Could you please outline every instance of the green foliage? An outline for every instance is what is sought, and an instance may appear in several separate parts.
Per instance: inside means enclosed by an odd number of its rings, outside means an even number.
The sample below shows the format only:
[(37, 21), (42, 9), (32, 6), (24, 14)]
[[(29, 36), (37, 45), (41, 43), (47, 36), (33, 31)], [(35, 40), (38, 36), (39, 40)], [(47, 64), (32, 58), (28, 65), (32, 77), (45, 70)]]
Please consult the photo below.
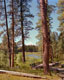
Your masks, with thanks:
[(60, 34), (59, 36), (57, 32), (53, 32), (52, 34), (51, 32), (51, 40), (53, 51), (53, 56), (55, 61), (59, 61), (64, 59), (64, 33), (60, 33)]
[(58, 33), (56, 32), (52, 32), (51, 35), (51, 43), (53, 50), (53, 56), (56, 57), (57, 57), (58, 53), (57, 51), (58, 47), (57, 49), (58, 39)]
[[(64, 55), (64, 32), (61, 32), (59, 36), (58, 43), (58, 51), (60, 55), (62, 55), (60, 54)], [(64, 57), (63, 56), (59, 58), (63, 59)]]
[(16, 65), (20, 65), (22, 60), (22, 54), (20, 53), (16, 55), (15, 61)]
[(59, 27), (60, 25), (59, 30), (64, 32), (64, 0), (58, 0), (58, 5), (57, 3), (58, 9), (58, 14), (59, 14), (58, 19), (60, 22), (60, 23)]
[[(21, 59), (22, 53), (15, 54), (15, 67), (13, 68), (9, 68), (8, 65), (8, 57), (6, 57), (4, 59), (5, 53), (4, 55), (2, 51), (0, 54), (0, 69), (10, 70), (13, 71), (11, 70), (16, 71), (17, 71), (21, 72), (34, 74), (39, 75), (41, 75), (42, 77), (43, 73), (43, 69), (41, 69), (35, 70), (31, 68), (30, 64), (37, 63), (41, 62), (41, 58), (39, 58), (37, 59), (31, 56), (27, 56), (30, 54), (35, 54), (37, 57), (37, 55), (40, 56), (40, 53), (38, 52), (32, 52), (34, 53), (30, 52), (27, 52), (26, 55), (26, 62), (24, 64), (22, 61), (22, 57)], [(11, 79), (13, 80), (12, 76)], [(9, 54), (5, 55), (7, 56)], [(59, 60), (54, 60), (57, 61)], [(2, 55), (1, 56), (1, 54), (2, 54)], [(2, 59), (1, 60), (1, 58), (2, 58)], [(56, 59), (56, 58), (55, 57), (55, 59)], [(28, 71), (28, 69), (29, 69), (29, 70)], [(1, 78), (1, 77), (0, 76), (0, 78)]]
[[(0, 50), (2, 50), (5, 54), (9, 52), (8, 51), (7, 43), (8, 45), (7, 40), (7, 36), (5, 35), (3, 35), (2, 43), (0, 45)], [(15, 42), (14, 47), (15, 54), (18, 53), (18, 47), (16, 43)], [(12, 45), (11, 40), (10, 41), (10, 45)]]
[[(31, 53), (33, 52), (26, 52), (26, 63), (29, 64), (36, 63), (41, 61), (41, 58), (40, 55), (41, 57), (40, 53), (36, 52)], [(21, 65), (22, 63), (22, 53), (17, 53), (19, 54), (16, 54), (15, 62), (17, 65)], [(36, 58), (37, 56), (39, 58)], [(36, 57), (34, 57), (35, 55)], [(33, 57), (33, 55), (34, 55), (34, 56)]]
[[(15, 67), (12, 69), (9, 70), (20, 71), (27, 73), (39, 74), (42, 75), (43, 70), (33, 70), (30, 65), (31, 64), (41, 62), (41, 58), (38, 58), (38, 59), (32, 56), (28, 56), (33, 54), (35, 54), (33, 55), (40, 56), (40, 53), (36, 52), (32, 53), (33, 52), (26, 52), (26, 62), (24, 64), (22, 61), (22, 53), (19, 53), (15, 55)], [(29, 69), (29, 70), (28, 71), (28, 69)]]
[(6, 54), (1, 51), (0, 54), (0, 68), (3, 67), (7, 67), (8, 65), (8, 54), (6, 52)]
[[(60, 60), (61, 59), (63, 59), (64, 58), (63, 54), (64, 56), (64, 0), (58, 0), (57, 7), (58, 5), (58, 12), (57, 10), (59, 17), (58, 15), (58, 19), (60, 23), (58, 30), (60, 31), (60, 34), (58, 38), (58, 43), (57, 48)], [(62, 57), (61, 55), (62, 53)]]
[[(38, 59), (32, 56), (28, 56), (34, 54), (36, 56), (40, 56), (40, 53), (36, 52), (31, 53), (33, 52), (27, 52), (26, 55), (26, 62), (24, 64), (22, 61), (22, 53), (15, 54), (15, 62), (14, 63), (15, 67), (13, 68), (12, 69), (8, 67), (9, 65), (8, 66), (9, 61), (8, 63), (9, 59), (8, 58), (8, 53), (6, 56), (2, 51), (0, 54), (0, 69), (12, 70), (16, 71), (20, 71), (28, 73), (39, 74), (42, 74), (43, 71), (40, 70), (36, 71), (38, 70), (33, 70), (30, 65), (31, 64), (41, 62), (41, 58), (38, 58)], [(28, 69), (29, 69), (29, 70), (28, 71)], [(41, 72), (42, 73), (40, 73), (40, 72)]]
[[(21, 26), (22, 28), (21, 22), (23, 22), (23, 30), (25, 39), (29, 37), (30, 33), (29, 35), (30, 32), (29, 31), (33, 29), (32, 24), (33, 24), (31, 18), (32, 20), (34, 16), (33, 15), (31, 12), (30, 7), (31, 9), (31, 5), (30, 5), (32, 0), (16, 0), (14, 1), (14, 5), (15, 11), (14, 9), (15, 13), (14, 16), (15, 14), (15, 20), (16, 18), (15, 22), (16, 26), (15, 24), (16, 28), (15, 26), (16, 35), (16, 39), (19, 35), (21, 37), (22, 32), (21, 31)], [(18, 40), (21, 41), (21, 40), (22, 39)], [(22, 12), (21, 10), (22, 7)], [(22, 13), (22, 18), (21, 16)]]

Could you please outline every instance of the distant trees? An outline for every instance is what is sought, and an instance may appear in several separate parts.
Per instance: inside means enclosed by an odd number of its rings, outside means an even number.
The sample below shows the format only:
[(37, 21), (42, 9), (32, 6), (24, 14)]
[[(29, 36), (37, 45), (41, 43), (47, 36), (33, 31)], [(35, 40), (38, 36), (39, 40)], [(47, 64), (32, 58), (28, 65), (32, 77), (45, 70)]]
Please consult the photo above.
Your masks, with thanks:
[(25, 51), (28, 52), (38, 52), (38, 46), (32, 45), (27, 45), (29, 46), (25, 46)]
[[(25, 45), (25, 52), (38, 52), (38, 46), (32, 45)], [(19, 47), (18, 50), (18, 52), (22, 52), (22, 47)]]

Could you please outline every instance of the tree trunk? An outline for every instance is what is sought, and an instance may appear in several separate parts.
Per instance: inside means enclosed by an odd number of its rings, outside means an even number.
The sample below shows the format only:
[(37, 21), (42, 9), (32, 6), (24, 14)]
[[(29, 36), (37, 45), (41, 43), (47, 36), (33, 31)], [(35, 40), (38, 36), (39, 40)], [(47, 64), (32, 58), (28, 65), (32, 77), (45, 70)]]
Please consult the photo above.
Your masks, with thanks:
[(20, 4), (21, 8), (21, 27), (22, 39), (22, 53), (23, 57), (22, 55), (22, 61), (25, 62), (25, 51), (24, 38), (24, 34), (23, 21), (23, 17), (22, 4), (22, 0), (21, 0)]
[[(49, 47), (49, 57), (51, 60), (52, 62), (53, 60), (53, 53), (51, 44), (50, 35), (50, 27), (48, 25), (48, 35)], [(46, 9), (45, 13), (47, 17), (48, 16), (47, 13), (47, 12), (48, 0), (45, 0), (45, 11)], [(47, 19), (48, 18), (46, 18), (46, 19)]]
[(12, 1), (12, 7), (11, 5), (12, 9), (12, 62), (11, 67), (14, 67), (14, 11), (13, 4), (13, 0)]
[(7, 14), (6, 5), (6, 1), (4, 0), (5, 13), (6, 25), (7, 37), (7, 43), (8, 47), (9, 59), (9, 65), (11, 68), (11, 54), (10, 41), (9, 36), (8, 25)]
[(47, 9), (45, 5), (46, 5), (45, 0), (40, 0), (40, 4), (41, 12), (42, 23), (42, 27), (43, 39), (43, 50), (44, 48), (43, 53), (43, 63), (44, 73), (47, 74), (49, 73), (49, 43), (48, 36), (48, 32), (47, 19)]

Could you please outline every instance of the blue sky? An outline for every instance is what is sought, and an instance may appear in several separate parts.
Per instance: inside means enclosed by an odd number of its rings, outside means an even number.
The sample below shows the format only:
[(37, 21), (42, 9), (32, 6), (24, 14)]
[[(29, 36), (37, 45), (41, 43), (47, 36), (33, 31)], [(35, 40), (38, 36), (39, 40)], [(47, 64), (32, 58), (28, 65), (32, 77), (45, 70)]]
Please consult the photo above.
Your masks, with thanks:
[[(37, 6), (37, 0), (33, 0), (31, 5), (32, 5), (31, 11), (34, 15), (33, 23), (33, 27), (36, 27), (36, 24), (38, 20), (38, 16), (37, 15), (38, 11)], [(30, 38), (24, 42), (27, 44), (37, 44), (38, 41), (36, 37), (38, 33), (36, 30), (34, 30), (30, 32)], [(56, 10), (55, 12), (53, 12), (51, 16), (52, 16), (53, 20), (52, 27), (52, 31), (57, 31), (58, 33), (57, 29), (59, 25), (59, 21), (57, 19), (58, 15)], [(51, 4), (56, 5), (58, 1), (59, 0), (48, 0), (48, 4)]]
[[(38, 16), (37, 15), (38, 11), (37, 4), (37, 0), (32, 0), (31, 6), (32, 5), (31, 9), (31, 13), (33, 13), (34, 17), (33, 21), (32, 19), (34, 29), (36, 26), (36, 24), (38, 20)], [(37, 44), (38, 40), (36, 37), (38, 33), (37, 30), (34, 30), (30, 31), (30, 38), (25, 41), (25, 44), (30, 45), (28, 44), (33, 44), (31, 45), (35, 44), (33, 45)], [(57, 31), (57, 29), (59, 25), (59, 21), (57, 20), (58, 14), (57, 16), (57, 12), (53, 12), (51, 16), (52, 16), (53, 19), (52, 28), (53, 26), (52, 31)], [(55, 4), (59, 1), (57, 0), (48, 0), (48, 3), (50, 4), (57, 5)], [(0, 37), (0, 43), (2, 41)]]

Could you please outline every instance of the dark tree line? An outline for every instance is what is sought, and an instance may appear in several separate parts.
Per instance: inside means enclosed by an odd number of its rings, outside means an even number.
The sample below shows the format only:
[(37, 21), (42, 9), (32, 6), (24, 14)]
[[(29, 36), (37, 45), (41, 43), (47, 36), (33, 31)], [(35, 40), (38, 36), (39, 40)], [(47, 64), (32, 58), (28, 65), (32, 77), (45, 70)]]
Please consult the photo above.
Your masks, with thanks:
[[(28, 52), (38, 52), (38, 46), (30, 45), (25, 45), (25, 51)], [(22, 47), (20, 47), (19, 49), (18, 47), (18, 52), (22, 52)]]

